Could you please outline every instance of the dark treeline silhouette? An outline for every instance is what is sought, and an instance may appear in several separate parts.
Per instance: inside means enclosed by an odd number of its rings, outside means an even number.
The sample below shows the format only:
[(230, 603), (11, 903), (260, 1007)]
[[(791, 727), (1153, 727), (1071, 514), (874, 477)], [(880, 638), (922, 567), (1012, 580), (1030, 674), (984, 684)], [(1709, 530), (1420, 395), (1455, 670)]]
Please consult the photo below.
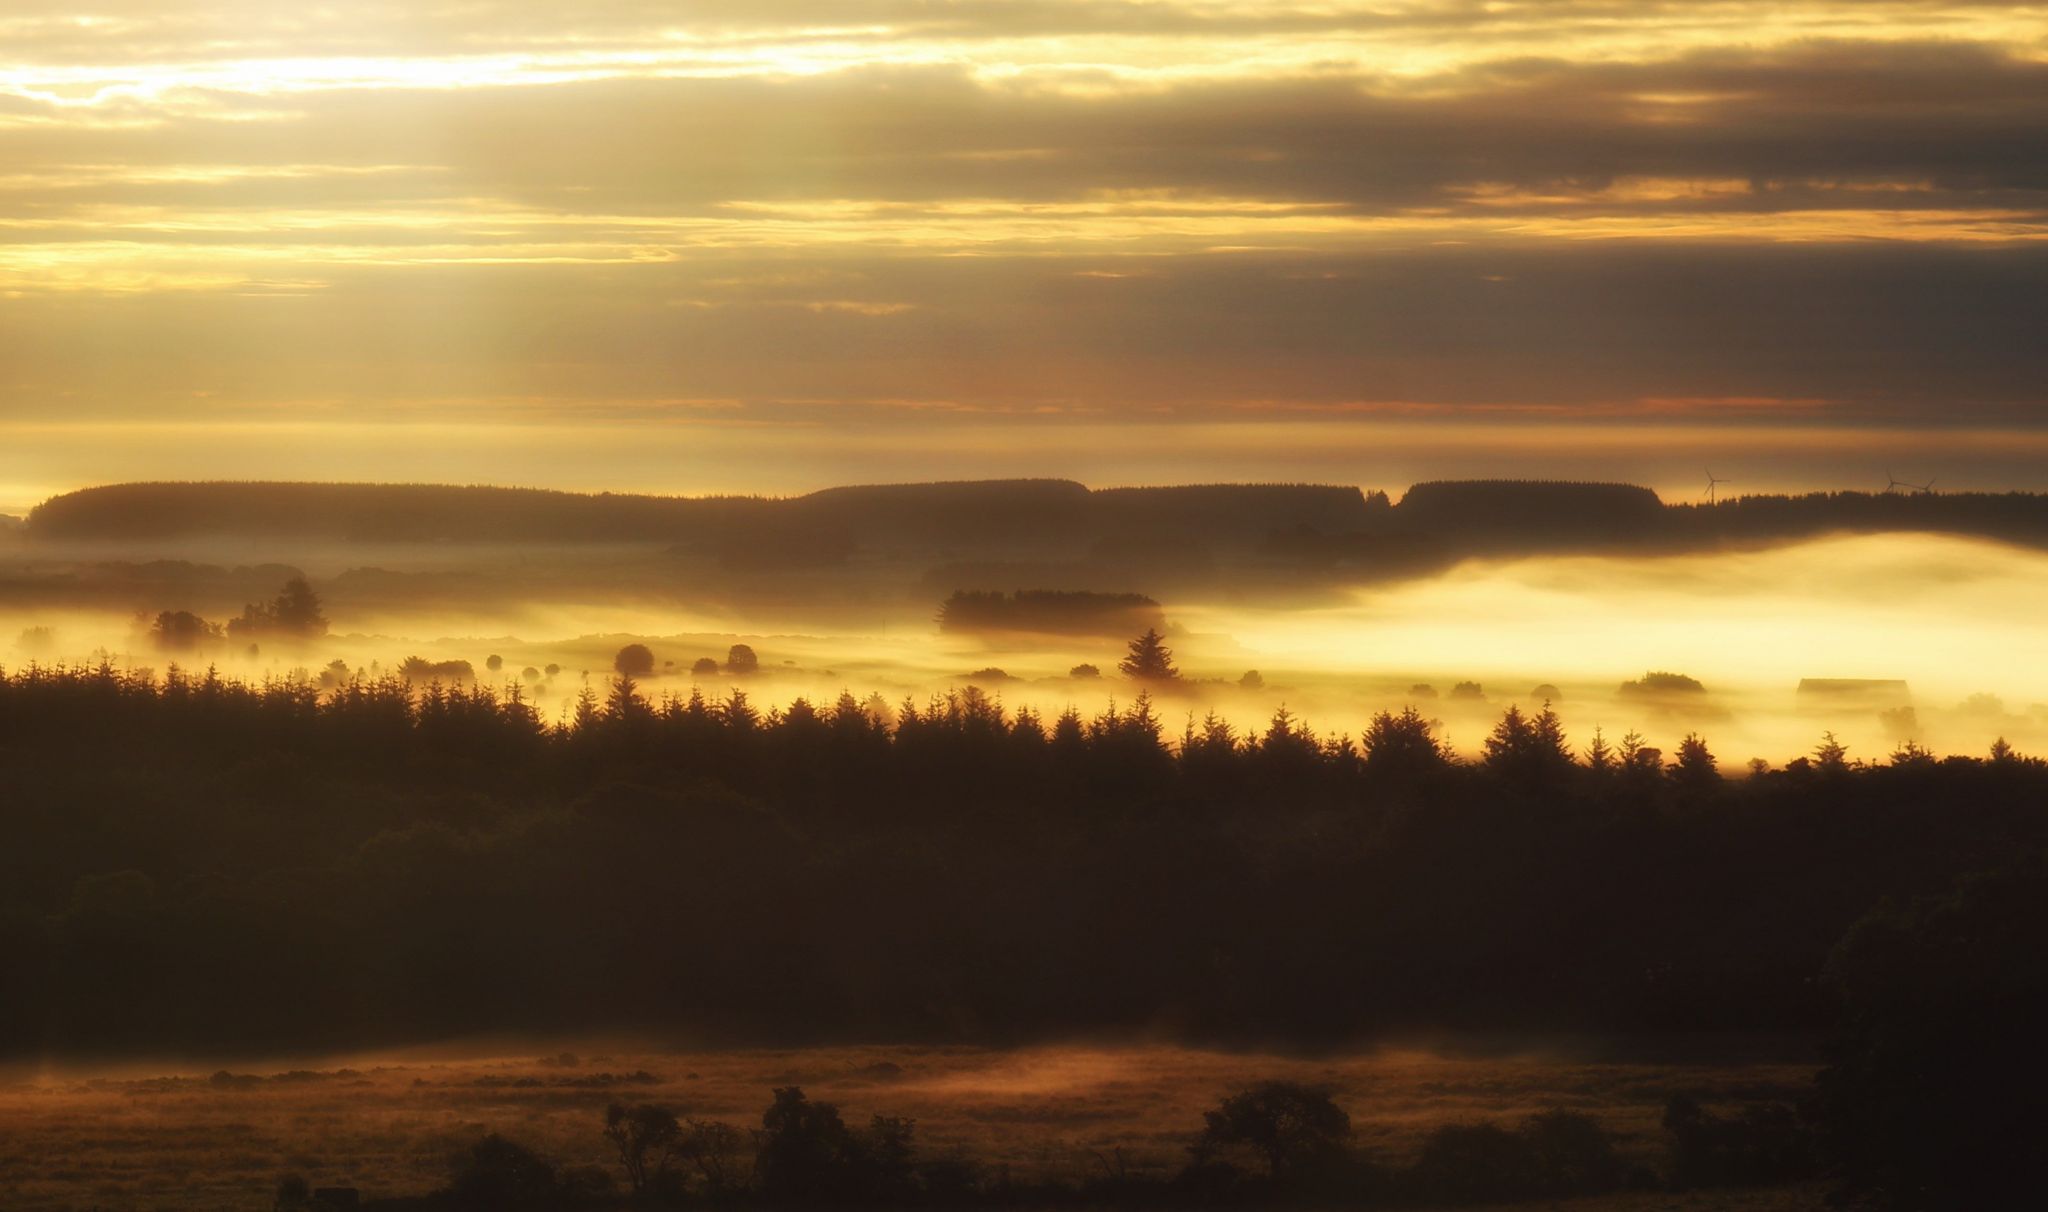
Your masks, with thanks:
[(337, 1204), (375, 1209), (595, 1209), (621, 1207), (1229, 1207), (1287, 1205), (1405, 1208), (1551, 1200), (1624, 1190), (1694, 1190), (1781, 1184), (1813, 1176), (1813, 1131), (1784, 1103), (1751, 1102), (1732, 1116), (1717, 1115), (1681, 1094), (1668, 1102), (1662, 1164), (1627, 1163), (1611, 1133), (1593, 1116), (1560, 1108), (1534, 1114), (1511, 1126), (1489, 1120), (1446, 1124), (1429, 1133), (1412, 1159), (1382, 1157), (1356, 1139), (1350, 1115), (1325, 1087), (1266, 1080), (1226, 1096), (1189, 1135), (1180, 1167), (1138, 1168), (1120, 1150), (1096, 1157), (1098, 1171), (1076, 1181), (1025, 1180), (952, 1151), (931, 1155), (921, 1148), (918, 1120), (880, 1114), (850, 1125), (836, 1105), (810, 1099), (801, 1087), (776, 1087), (757, 1127), (695, 1118), (657, 1104), (610, 1103), (600, 1130), (615, 1164), (564, 1166), (496, 1132), (454, 1155), (448, 1185), (424, 1196), (362, 1200), (356, 1190), (319, 1189), (292, 1173), (278, 1183), (274, 1212), (323, 1212)]
[(1416, 484), (1398, 501), (1350, 487), (1240, 484), (1091, 490), (1068, 480), (1023, 480), (844, 487), (791, 498), (735, 497), (682, 498), (429, 485), (266, 483), (144, 483), (96, 487), (54, 497), (32, 512), (27, 530), (33, 540), (160, 540), (260, 536), (349, 542), (662, 543), (743, 569), (836, 566), (856, 551), (894, 555), (912, 551), (978, 559), (1089, 558), (1197, 567), (1221, 550), (1310, 567), (1335, 565), (1372, 575), (1418, 571), (1475, 551), (1598, 548), (1684, 549), (1729, 541), (1781, 541), (1836, 531), (1937, 531), (2048, 544), (2048, 496), (2026, 493), (1839, 492), (1733, 498), (1713, 504), (1664, 504), (1647, 488), (1628, 485), (1532, 481), (1445, 481)]
[(564, 542), (668, 540), (690, 525), (737, 525), (772, 512), (776, 503), (765, 498), (670, 498), (621, 494), (584, 494), (533, 489), (420, 484), (332, 484), (256, 481), (189, 483), (130, 483), (91, 488), (54, 497), (31, 511), (30, 535), (47, 539), (126, 540), (221, 536), (283, 536), (351, 542), (430, 541), (463, 542)]
[(1710, 504), (1667, 505), (1670, 531), (1681, 538), (1706, 537), (1757, 540), (1794, 538), (1826, 530), (1865, 532), (1898, 531), (1933, 531), (1978, 536), (2034, 545), (2048, 543), (2048, 494), (2021, 492), (1820, 492), (1794, 495), (1747, 495)]
[(1387, 519), (1389, 526), (1406, 532), (1434, 535), (1488, 537), (1505, 534), (1518, 540), (1637, 539), (1655, 536), (1664, 517), (1663, 507), (1653, 490), (1625, 484), (1524, 481), (1438, 481), (1411, 486)]
[(1276, 529), (1306, 526), (1332, 532), (1358, 528), (1375, 513), (1357, 489), (1314, 485), (1236, 484), (1095, 490), (1064, 480), (1007, 480), (840, 487), (791, 498), (739, 497), (689, 498), (577, 493), (478, 486), (239, 482), (118, 484), (62, 494), (35, 508), (29, 520), (30, 534), (43, 539), (154, 539), (222, 535), (268, 535), (348, 541), (548, 542), (676, 541), (698, 536), (758, 533), (768, 539), (832, 535), (910, 543), (1036, 543), (1050, 536), (1191, 531), (1255, 540)]
[(578, 702), (570, 724), (550, 728), (512, 691), (387, 681), (249, 684), (179, 673), (159, 680), (107, 669), (20, 669), (0, 678), (0, 759), (7, 767), (0, 869), (0, 1042), (12, 1055), (350, 1046), (496, 1029), (689, 1028), (707, 1038), (762, 1041), (1039, 1039), (1086, 1031), (1155, 1029), (1189, 1040), (1332, 1043), (1413, 1027), (1659, 1031), (1818, 1029), (1832, 1012), (1818, 978), (1837, 939), (1881, 898), (1932, 894), (2048, 842), (2048, 770), (2030, 758), (1932, 759), (1915, 750), (1864, 768), (1835, 746), (1759, 777), (1724, 781), (1705, 740), (1692, 737), (1669, 766), (1633, 737), (1577, 758), (1553, 715), (1508, 710), (1475, 763), (1454, 763), (1419, 713), (1382, 714), (1349, 739), (1324, 737), (1285, 712), (1247, 734), (1214, 717), (1166, 729), (1149, 700), (1046, 720), (970, 691), (889, 712), (854, 699), (761, 712), (743, 693), (646, 701), (627, 678)]

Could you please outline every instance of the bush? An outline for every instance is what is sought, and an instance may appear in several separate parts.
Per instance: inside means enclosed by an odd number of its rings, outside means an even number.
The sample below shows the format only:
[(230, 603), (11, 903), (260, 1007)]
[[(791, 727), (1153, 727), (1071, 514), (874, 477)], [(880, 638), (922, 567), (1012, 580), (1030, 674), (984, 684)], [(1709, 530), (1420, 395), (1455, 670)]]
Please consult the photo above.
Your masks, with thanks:
[(1536, 1151), (1527, 1138), (1490, 1122), (1442, 1126), (1429, 1136), (1418, 1159), (1407, 1175), (1409, 1192), (1415, 1199), (1432, 1203), (1504, 1202), (1526, 1198), (1538, 1191), (1540, 1168)]
[(1602, 1193), (1621, 1186), (1626, 1172), (1615, 1150), (1612, 1137), (1591, 1116), (1557, 1109), (1528, 1119), (1519, 1131), (1532, 1150), (1538, 1189), (1544, 1195), (1559, 1196)]
[(1217, 1109), (1205, 1113), (1206, 1125), (1191, 1151), (1199, 1164), (1240, 1148), (1252, 1151), (1263, 1161), (1268, 1179), (1282, 1186), (1310, 1171), (1328, 1168), (1345, 1153), (1351, 1130), (1349, 1115), (1334, 1103), (1328, 1090), (1291, 1082), (1275, 1081), (1258, 1084), (1225, 1099)]
[(554, 1203), (560, 1196), (558, 1177), (553, 1166), (530, 1150), (494, 1133), (482, 1139), (458, 1160), (453, 1180), (446, 1193), (451, 1205), (478, 1210), (542, 1206)]

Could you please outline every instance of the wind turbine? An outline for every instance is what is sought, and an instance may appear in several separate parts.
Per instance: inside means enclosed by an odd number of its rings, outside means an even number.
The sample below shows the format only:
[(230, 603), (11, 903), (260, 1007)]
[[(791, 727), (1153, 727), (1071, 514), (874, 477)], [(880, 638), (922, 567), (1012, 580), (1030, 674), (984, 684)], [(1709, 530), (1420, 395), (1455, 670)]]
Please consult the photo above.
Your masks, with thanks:
[(1901, 488), (1909, 488), (1916, 487), (1905, 481), (1900, 479), (1887, 470), (1888, 483), (1885, 491), (1888, 495)]
[(1917, 495), (1932, 495), (1933, 486), (1937, 480), (1931, 477), (1930, 480), (1924, 484), (1915, 486)]
[(1707, 487), (1710, 506), (1715, 504), (1717, 499), (1717, 489), (1719, 485), (1730, 481), (1715, 476), (1711, 469), (1707, 469), (1706, 473), (1708, 480)]

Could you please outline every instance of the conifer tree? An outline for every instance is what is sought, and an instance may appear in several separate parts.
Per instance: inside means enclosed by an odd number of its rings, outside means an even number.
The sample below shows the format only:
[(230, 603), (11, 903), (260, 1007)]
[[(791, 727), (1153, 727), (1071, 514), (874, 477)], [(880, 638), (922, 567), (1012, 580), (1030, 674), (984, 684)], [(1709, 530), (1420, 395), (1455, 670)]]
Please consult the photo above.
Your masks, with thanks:
[(1172, 664), (1172, 653), (1155, 628), (1148, 628), (1145, 633), (1130, 642), (1128, 655), (1119, 665), (1120, 672), (1132, 679), (1146, 681), (1163, 681), (1177, 679), (1180, 671)]

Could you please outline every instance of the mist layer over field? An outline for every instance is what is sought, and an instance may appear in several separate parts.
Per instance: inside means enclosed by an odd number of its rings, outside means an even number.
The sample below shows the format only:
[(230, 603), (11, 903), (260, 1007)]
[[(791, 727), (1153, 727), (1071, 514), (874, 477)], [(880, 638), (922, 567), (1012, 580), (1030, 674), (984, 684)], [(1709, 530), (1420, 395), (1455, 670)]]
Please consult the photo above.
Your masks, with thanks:
[[(1148, 688), (1173, 733), (1184, 716), (1217, 712), (1244, 728), (1261, 726), (1282, 705), (1323, 733), (1356, 735), (1372, 711), (1414, 703), (1439, 720), (1453, 745), (1470, 753), (1506, 705), (1552, 701), (1579, 742), (1597, 726), (1612, 740), (1631, 730), (1667, 749), (1690, 730), (1704, 733), (1725, 762), (1790, 759), (1832, 729), (1860, 755), (1875, 758), (1908, 739), (1941, 752), (1979, 753), (1998, 735), (2033, 749), (2048, 741), (2048, 651), (2037, 642), (2037, 603), (2048, 599), (2048, 552), (1934, 533), (1831, 536), (1779, 546), (1676, 555), (1621, 553), (1467, 560), (1439, 573), (1370, 584), (1323, 583), (1159, 594), (1182, 679)], [(111, 660), (160, 670), (171, 661), (251, 677), (315, 676), (335, 660), (362, 674), (393, 670), (408, 657), (469, 662), (479, 682), (521, 685), (548, 720), (562, 718), (586, 684), (602, 694), (621, 646), (645, 642), (657, 658), (647, 695), (746, 692), (760, 708), (851, 693), (896, 703), (976, 686), (1013, 707), (1091, 712), (1143, 688), (1117, 675), (1121, 638), (943, 632), (933, 618), (949, 583), (884, 569), (737, 579), (673, 567), (673, 559), (637, 548), (351, 547), (244, 540), (231, 545), (41, 547), (0, 604), (0, 643), (10, 664)], [(158, 610), (188, 609), (219, 618), (295, 569), (305, 571), (324, 598), (333, 633), (308, 644), (220, 642), (190, 651), (160, 651), (145, 629)], [(163, 554), (233, 566), (212, 579), (135, 579)], [(1706, 690), (1676, 697), (1617, 694), (1648, 671), (1682, 672)], [(758, 652), (759, 673), (689, 672), (701, 658), (722, 662), (736, 642)], [(1859, 693), (1799, 694), (1802, 678), (1898, 681)], [(98, 593), (82, 591), (109, 561), (122, 561), (127, 579)], [(1145, 570), (1135, 567), (1120, 588), (1147, 589)]]
[(1676, 1092), (1717, 1100), (1797, 1093), (1812, 1067), (1771, 1057), (1623, 1058), (1543, 1046), (1479, 1052), (1416, 1047), (1304, 1058), (1146, 1046), (1064, 1046), (1010, 1050), (894, 1047), (684, 1052), (582, 1042), (542, 1057), (474, 1049), (426, 1050), (206, 1073), (131, 1067), (123, 1074), (51, 1074), (0, 1085), (0, 1131), (19, 1146), (0, 1166), (0, 1190), (18, 1210), (71, 1208), (86, 1194), (105, 1205), (187, 1209), (262, 1206), (281, 1171), (384, 1195), (424, 1190), (445, 1180), (450, 1160), (484, 1132), (503, 1132), (569, 1164), (614, 1166), (617, 1158), (599, 1132), (608, 1101), (664, 1103), (697, 1118), (755, 1126), (772, 1087), (796, 1084), (860, 1122), (874, 1114), (912, 1116), (925, 1151), (1032, 1182), (1080, 1182), (1120, 1164), (1136, 1175), (1166, 1175), (1182, 1165), (1205, 1108), (1251, 1081), (1282, 1079), (1327, 1084), (1351, 1114), (1362, 1145), (1385, 1162), (1409, 1161), (1427, 1132), (1446, 1123), (1518, 1118), (1562, 1107), (1592, 1115), (1616, 1135), (1625, 1158), (1642, 1165), (1660, 1160), (1662, 1101)]

